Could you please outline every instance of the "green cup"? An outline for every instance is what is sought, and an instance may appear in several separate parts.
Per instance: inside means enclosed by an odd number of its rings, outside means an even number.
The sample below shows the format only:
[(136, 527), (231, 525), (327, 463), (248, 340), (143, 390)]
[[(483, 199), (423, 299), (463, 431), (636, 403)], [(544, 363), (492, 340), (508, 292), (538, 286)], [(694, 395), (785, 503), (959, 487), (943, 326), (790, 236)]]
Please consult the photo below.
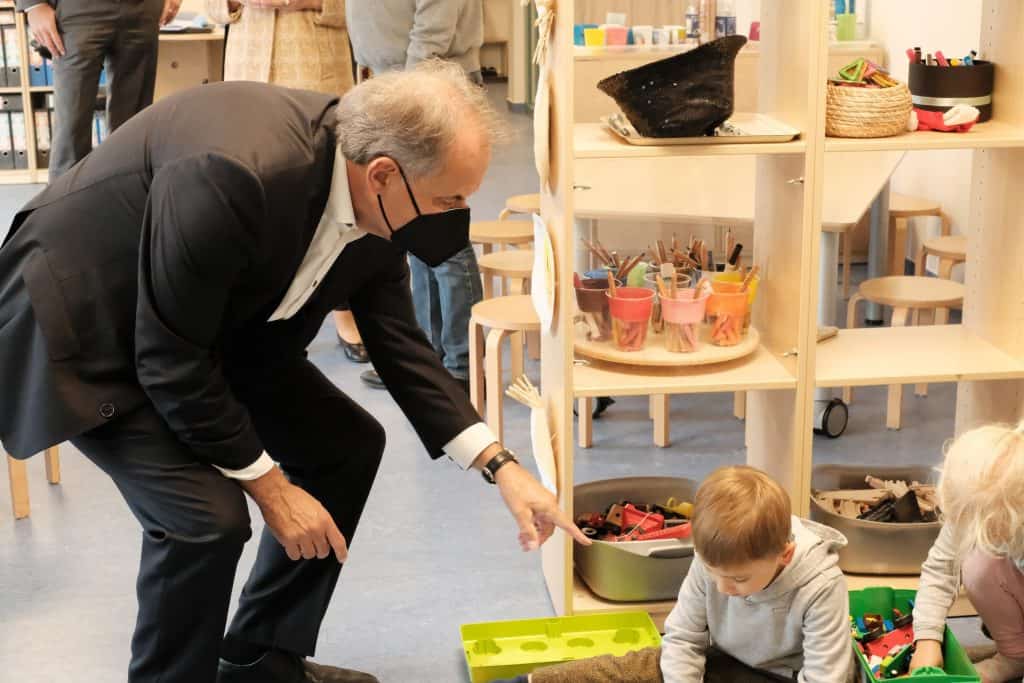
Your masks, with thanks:
[(851, 41), (856, 39), (856, 22), (857, 24), (856, 14), (850, 13), (840, 14), (836, 16), (837, 26), (837, 40), (842, 41)]

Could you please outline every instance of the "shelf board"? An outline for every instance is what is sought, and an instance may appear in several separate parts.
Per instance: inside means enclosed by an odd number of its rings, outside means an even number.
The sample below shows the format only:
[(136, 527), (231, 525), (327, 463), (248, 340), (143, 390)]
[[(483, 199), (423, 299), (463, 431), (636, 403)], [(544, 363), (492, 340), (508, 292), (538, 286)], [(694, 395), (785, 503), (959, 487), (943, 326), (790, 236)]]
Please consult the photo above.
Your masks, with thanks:
[(757, 351), (745, 358), (715, 365), (672, 368), (628, 366), (589, 360), (587, 365), (575, 365), (574, 372), (574, 397), (620, 396), (664, 394), (706, 393), (729, 392), (747, 390), (779, 390), (796, 388), (796, 377), (770, 352), (762, 345)]
[(162, 42), (199, 42), (222, 41), (225, 39), (224, 29), (219, 27), (210, 32), (200, 33), (168, 32), (161, 32), (158, 39)]
[(698, 145), (637, 146), (622, 142), (599, 123), (579, 123), (574, 125), (574, 154), (577, 159), (611, 158), (622, 159), (641, 159), (659, 157), (682, 157), (728, 155), (798, 154), (805, 151), (806, 143), (800, 139), (782, 143), (761, 143), (753, 144), (729, 143)]
[(574, 615), (579, 615), (624, 612), (648, 611), (660, 633), (664, 631), (664, 621), (675, 604), (676, 600), (645, 602), (615, 602), (606, 600), (596, 595), (590, 590), (579, 576), (574, 573), (573, 578), (573, 604), (572, 611)]
[(54, 92), (54, 85), (49, 85), (47, 86), (31, 86), (29, 89), (30, 92)]
[(950, 133), (930, 131), (909, 132), (896, 136), (866, 139), (825, 137), (825, 151), (832, 152), (901, 150), (908, 151), (949, 149), (1000, 148), (1024, 147), (1024, 127), (996, 120), (992, 120), (985, 123), (977, 124), (967, 133)]
[(1024, 363), (997, 348), (960, 325), (886, 328), (881, 327), (840, 330), (838, 337), (818, 344), (816, 359), (816, 383), (818, 387), (873, 386), (896, 383), (900, 384), (1024, 378)]
[(0, 171), (0, 185), (9, 184), (31, 184), (37, 181), (33, 177), (33, 171), (26, 169), (4, 169)]
[[(868, 575), (846, 574), (847, 589), (851, 591), (880, 586), (908, 590), (917, 590), (919, 585), (919, 576), (895, 575)], [(965, 592), (961, 590), (949, 613), (951, 617), (973, 616), (978, 613), (967, 597)]]

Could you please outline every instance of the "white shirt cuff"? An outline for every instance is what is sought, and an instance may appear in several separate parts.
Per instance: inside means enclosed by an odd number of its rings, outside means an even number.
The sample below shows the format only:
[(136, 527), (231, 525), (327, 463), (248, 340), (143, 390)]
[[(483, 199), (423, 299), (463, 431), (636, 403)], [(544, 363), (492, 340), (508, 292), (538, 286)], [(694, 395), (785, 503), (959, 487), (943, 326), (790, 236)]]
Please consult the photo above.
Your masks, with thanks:
[(217, 469), (225, 476), (232, 479), (244, 481), (249, 481), (254, 480), (266, 474), (275, 466), (274, 460), (264, 451), (255, 462), (243, 469), (234, 470), (213, 466)]
[(499, 440), (485, 423), (479, 422), (467, 428), (445, 445), (443, 450), (461, 469), (468, 470), (479, 455), (487, 448)]
[(44, 2), (41, 2), (26, 8), (22, 11), (26, 14), (32, 10), (42, 6), (46, 4), (48, 4)]

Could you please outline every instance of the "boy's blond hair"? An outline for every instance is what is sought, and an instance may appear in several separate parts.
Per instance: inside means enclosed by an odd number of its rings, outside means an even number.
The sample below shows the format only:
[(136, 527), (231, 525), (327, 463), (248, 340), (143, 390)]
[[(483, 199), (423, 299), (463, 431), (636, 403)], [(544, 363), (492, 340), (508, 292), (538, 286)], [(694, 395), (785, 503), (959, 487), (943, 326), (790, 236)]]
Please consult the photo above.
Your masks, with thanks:
[(997, 557), (1008, 557), (1016, 562), (1024, 558), (1024, 421), (1015, 428), (1007, 425), (988, 425), (965, 433), (948, 446), (938, 490), (944, 522), (953, 525), (962, 557), (974, 547)]
[(790, 499), (782, 487), (760, 470), (747, 466), (731, 466), (717, 469), (702, 483), (696, 494), (692, 535), (696, 551), (705, 563), (713, 567), (730, 566), (755, 561), (783, 552), (792, 534)]

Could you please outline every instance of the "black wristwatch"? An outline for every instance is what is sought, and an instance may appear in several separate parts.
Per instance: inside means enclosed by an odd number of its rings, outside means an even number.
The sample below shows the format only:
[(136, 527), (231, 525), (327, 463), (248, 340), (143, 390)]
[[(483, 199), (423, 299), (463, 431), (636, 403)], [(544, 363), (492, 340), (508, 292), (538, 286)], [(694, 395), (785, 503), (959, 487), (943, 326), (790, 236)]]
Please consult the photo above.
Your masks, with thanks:
[(499, 469), (510, 462), (518, 463), (519, 461), (511, 451), (503, 448), (485, 464), (482, 470), (482, 476), (489, 484), (496, 484), (496, 475)]

